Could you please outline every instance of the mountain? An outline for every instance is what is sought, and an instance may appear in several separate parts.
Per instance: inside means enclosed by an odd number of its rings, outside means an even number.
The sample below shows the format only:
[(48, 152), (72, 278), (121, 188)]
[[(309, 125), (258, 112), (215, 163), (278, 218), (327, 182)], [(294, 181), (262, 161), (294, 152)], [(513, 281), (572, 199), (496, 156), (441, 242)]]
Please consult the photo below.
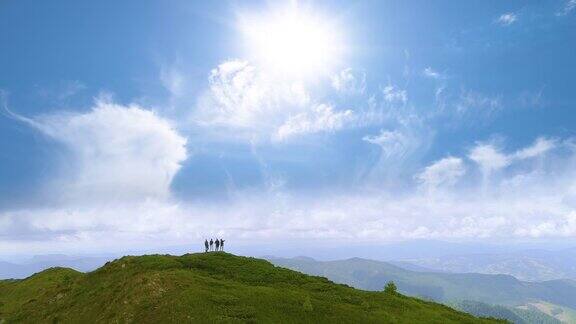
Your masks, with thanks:
[(277, 267), (265, 260), (237, 256), (221, 252), (178, 256), (163, 255), (129, 256), (110, 262), (90, 273), (83, 273), (67, 268), (51, 268), (23, 280), (0, 280), (0, 322), (53, 323), (65, 322), (82, 323), (104, 323), (119, 322), (152, 323), (213, 322), (350, 323), (376, 322), (385, 323), (498, 323), (498, 320), (477, 318), (442, 305), (409, 297), (396, 293), (360, 291), (345, 285), (336, 284), (324, 278), (311, 276), (287, 269)]
[(437, 271), (462, 273), (465, 272), (470, 272), (490, 274), (509, 274), (521, 280), (530, 281), (538, 281), (558, 279), (576, 279), (576, 248), (566, 249), (553, 251), (541, 250), (527, 250), (504, 253), (484, 253), (462, 254), (451, 254), (433, 257), (409, 258), (403, 259), (404, 264), (409, 264)]
[(576, 310), (576, 282), (571, 280), (555, 280), (540, 282), (527, 282), (521, 281), (509, 275), (494, 275), (471, 273), (458, 274), (454, 273), (424, 272), (411, 271), (385, 262), (357, 258), (335, 261), (318, 261), (307, 258), (287, 259), (278, 258), (269, 260), (274, 264), (313, 275), (324, 276), (338, 283), (344, 283), (360, 289), (371, 290), (381, 290), (387, 282), (394, 281), (400, 292), (413, 296), (417, 296), (440, 302), (471, 301), (515, 307), (528, 305), (543, 302)]
[(12, 278), (17, 279), (25, 278), (37, 272), (53, 267), (68, 267), (81, 272), (91, 271), (101, 266), (106, 262), (114, 258), (111, 257), (101, 257), (69, 256), (56, 254), (54, 255), (41, 255), (32, 257), (31, 259), (24, 263), (13, 263), (0, 261), (0, 279), (8, 279)]

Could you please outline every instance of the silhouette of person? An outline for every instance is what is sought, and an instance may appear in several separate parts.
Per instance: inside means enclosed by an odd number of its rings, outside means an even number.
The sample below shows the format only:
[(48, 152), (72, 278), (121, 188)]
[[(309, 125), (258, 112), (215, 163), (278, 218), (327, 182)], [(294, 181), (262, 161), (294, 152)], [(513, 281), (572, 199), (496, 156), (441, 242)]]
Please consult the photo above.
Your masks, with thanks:
[(204, 243), (205, 245), (205, 252), (206, 254), (209, 250), (209, 243), (207, 239), (206, 239)]
[(214, 242), (212, 238), (209, 243), (210, 247), (210, 251), (214, 250), (213, 249), (213, 246)]
[(220, 245), (221, 251), (224, 251), (224, 244), (225, 240), (221, 239), (220, 240)]
[(219, 251), (220, 245), (220, 243), (219, 239), (216, 239), (215, 242), (216, 247), (216, 251)]

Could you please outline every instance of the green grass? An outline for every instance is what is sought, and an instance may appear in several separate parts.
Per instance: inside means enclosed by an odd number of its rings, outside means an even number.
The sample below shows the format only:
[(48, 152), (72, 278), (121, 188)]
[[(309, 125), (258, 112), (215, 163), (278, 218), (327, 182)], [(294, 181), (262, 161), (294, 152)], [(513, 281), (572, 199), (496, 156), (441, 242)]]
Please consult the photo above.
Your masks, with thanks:
[(97, 270), (86, 274), (63, 268), (49, 269), (23, 280), (0, 281), (0, 322), (13, 323), (192, 323), (235, 322), (294, 323), (498, 323), (496, 320), (477, 318), (442, 305), (396, 294), (363, 291), (333, 283), (324, 278), (311, 276), (275, 266), (264, 260), (236, 256), (221, 252), (205, 254), (190, 254), (178, 257), (168, 255), (128, 256), (109, 263)]

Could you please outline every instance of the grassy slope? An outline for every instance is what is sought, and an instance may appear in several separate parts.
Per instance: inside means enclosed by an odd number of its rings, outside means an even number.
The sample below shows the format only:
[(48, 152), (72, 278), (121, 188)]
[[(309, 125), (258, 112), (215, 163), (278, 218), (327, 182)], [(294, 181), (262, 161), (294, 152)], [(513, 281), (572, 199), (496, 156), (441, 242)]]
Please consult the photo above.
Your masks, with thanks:
[(40, 323), (49, 322), (135, 322), (139, 323), (239, 321), (246, 322), (327, 322), (452, 323), (489, 323), (494, 321), (476, 318), (453, 310), (445, 306), (400, 295), (361, 291), (342, 285), (335, 284), (324, 278), (308, 276), (294, 271), (275, 267), (267, 261), (251, 258), (239, 257), (223, 253), (191, 254), (179, 257), (157, 255), (121, 258), (93, 272), (85, 274), (63, 268), (52, 268), (20, 281), (0, 281), (0, 321)]

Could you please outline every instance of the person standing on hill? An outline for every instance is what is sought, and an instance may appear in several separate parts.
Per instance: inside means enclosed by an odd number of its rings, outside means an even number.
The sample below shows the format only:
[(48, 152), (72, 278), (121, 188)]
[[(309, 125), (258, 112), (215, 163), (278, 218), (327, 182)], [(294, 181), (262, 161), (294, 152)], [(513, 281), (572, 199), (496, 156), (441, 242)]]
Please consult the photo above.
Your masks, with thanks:
[(216, 251), (219, 251), (220, 245), (220, 243), (219, 239), (216, 239), (215, 242), (216, 247)]
[(206, 238), (204, 243), (205, 245), (205, 252), (206, 254), (209, 250), (209, 243), (207, 239)]
[(213, 250), (213, 246), (214, 242), (212, 238), (209, 243), (210, 248), (209, 249), (211, 252)]
[(221, 239), (220, 240), (220, 247), (221, 251), (224, 251), (224, 244), (225, 240)]

